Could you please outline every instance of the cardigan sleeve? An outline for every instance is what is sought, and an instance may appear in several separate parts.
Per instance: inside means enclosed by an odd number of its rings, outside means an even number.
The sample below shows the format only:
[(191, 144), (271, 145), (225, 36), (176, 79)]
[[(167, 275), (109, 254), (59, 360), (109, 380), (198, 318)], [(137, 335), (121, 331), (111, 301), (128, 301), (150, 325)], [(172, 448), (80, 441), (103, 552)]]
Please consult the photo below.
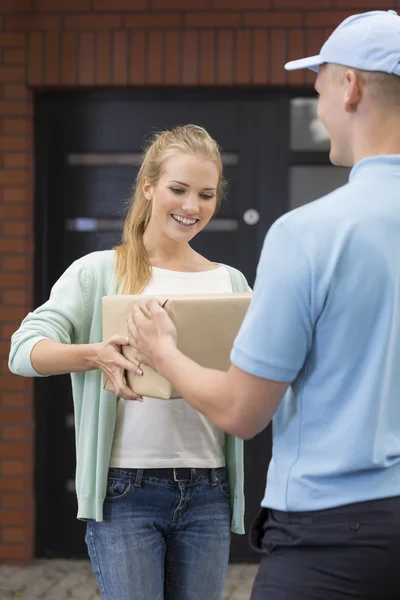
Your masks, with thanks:
[(31, 363), (31, 353), (34, 346), (42, 339), (49, 339), (65, 344), (84, 343), (82, 338), (87, 327), (87, 320), (89, 297), (89, 275), (81, 261), (76, 261), (68, 268), (54, 285), (49, 298), (45, 303), (28, 314), (22, 322), (19, 328), (13, 335), (11, 339), (11, 347), (9, 357), (9, 368), (12, 373), (28, 377), (41, 376), (34, 369)]

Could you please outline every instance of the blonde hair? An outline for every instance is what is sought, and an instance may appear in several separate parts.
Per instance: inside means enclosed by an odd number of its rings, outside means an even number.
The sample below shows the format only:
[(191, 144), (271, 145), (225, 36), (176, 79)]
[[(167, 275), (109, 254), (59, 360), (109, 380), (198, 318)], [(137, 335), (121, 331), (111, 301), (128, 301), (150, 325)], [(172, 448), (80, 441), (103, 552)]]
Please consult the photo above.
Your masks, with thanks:
[(222, 172), (223, 168), (219, 146), (206, 130), (199, 126), (189, 124), (160, 132), (153, 135), (145, 149), (142, 163), (137, 177), (124, 224), (121, 244), (115, 248), (116, 256), (116, 265), (115, 269), (117, 285), (122, 284), (121, 293), (126, 294), (140, 294), (151, 279), (151, 265), (144, 246), (143, 237), (151, 216), (151, 202), (144, 196), (143, 185), (146, 179), (154, 188), (160, 179), (166, 159), (176, 154), (190, 154), (215, 163), (219, 171), (219, 176), (216, 195), (217, 205), (216, 210), (219, 208), (224, 197), (226, 184)]

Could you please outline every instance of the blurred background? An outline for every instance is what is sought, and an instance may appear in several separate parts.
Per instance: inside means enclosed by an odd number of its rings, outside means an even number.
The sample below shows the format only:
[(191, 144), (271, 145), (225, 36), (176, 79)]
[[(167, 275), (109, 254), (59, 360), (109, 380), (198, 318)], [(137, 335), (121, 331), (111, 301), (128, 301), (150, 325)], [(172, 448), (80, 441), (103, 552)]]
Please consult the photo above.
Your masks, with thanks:
[[(84, 524), (76, 520), (74, 423), (69, 376), (32, 381), (12, 376), (6, 368), (10, 337), (28, 311), (45, 301), (55, 280), (72, 261), (88, 252), (112, 247), (119, 242), (124, 211), (140, 161), (140, 152), (149, 132), (189, 122), (205, 126), (222, 147), (225, 173), (230, 185), (228, 199), (217, 217), (195, 241), (193, 246), (210, 259), (228, 263), (242, 270), (253, 285), (258, 258), (265, 234), (275, 218), (334, 189), (347, 181), (348, 170), (329, 165), (329, 140), (317, 117), (312, 72), (285, 73), (283, 66), (287, 60), (316, 53), (335, 26), (348, 15), (373, 8), (397, 8), (399, 1), (365, 0), (0, 0), (0, 344), (2, 360), (0, 378), (0, 563), (26, 565), (37, 557), (85, 558)], [(245, 444), (247, 519), (248, 527), (263, 496), (266, 469), (271, 454), (269, 429)], [(231, 557), (233, 563), (255, 562), (258, 558), (249, 548), (246, 536), (234, 536)]]

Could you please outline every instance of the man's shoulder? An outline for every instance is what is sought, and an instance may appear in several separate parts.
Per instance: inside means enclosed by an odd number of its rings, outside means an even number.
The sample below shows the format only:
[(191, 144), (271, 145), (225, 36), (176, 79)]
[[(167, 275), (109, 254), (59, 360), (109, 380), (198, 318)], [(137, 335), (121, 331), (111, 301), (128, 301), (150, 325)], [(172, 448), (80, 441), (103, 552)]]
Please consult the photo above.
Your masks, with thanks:
[(340, 218), (343, 214), (343, 209), (346, 209), (347, 204), (346, 200), (351, 193), (351, 184), (346, 184), (328, 194), (290, 211), (281, 217), (279, 221), (292, 229), (302, 228), (305, 226), (311, 226), (316, 222), (321, 222), (327, 224), (331, 218)]

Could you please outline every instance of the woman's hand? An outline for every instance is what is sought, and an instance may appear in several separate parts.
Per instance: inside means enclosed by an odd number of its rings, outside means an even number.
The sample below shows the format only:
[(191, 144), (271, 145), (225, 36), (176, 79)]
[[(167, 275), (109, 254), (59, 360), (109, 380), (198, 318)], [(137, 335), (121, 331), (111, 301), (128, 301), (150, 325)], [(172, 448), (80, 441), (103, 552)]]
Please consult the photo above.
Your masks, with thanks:
[(142, 401), (141, 397), (136, 395), (127, 385), (125, 375), (125, 371), (131, 371), (139, 375), (143, 374), (137, 361), (133, 362), (123, 356), (121, 350), (123, 346), (129, 345), (129, 339), (117, 335), (104, 342), (93, 344), (93, 353), (91, 358), (91, 362), (94, 368), (101, 369), (104, 375), (113, 385), (114, 391), (117, 396), (127, 400), (137, 400)]
[(163, 357), (171, 351), (176, 349), (177, 343), (177, 334), (175, 325), (166, 312), (156, 300), (151, 300), (146, 304), (149, 314), (147, 317), (139, 307), (134, 306), (132, 312), (132, 318), (128, 320), (129, 343), (135, 349), (135, 353), (139, 366), (140, 362), (147, 365), (161, 373), (161, 365)]

